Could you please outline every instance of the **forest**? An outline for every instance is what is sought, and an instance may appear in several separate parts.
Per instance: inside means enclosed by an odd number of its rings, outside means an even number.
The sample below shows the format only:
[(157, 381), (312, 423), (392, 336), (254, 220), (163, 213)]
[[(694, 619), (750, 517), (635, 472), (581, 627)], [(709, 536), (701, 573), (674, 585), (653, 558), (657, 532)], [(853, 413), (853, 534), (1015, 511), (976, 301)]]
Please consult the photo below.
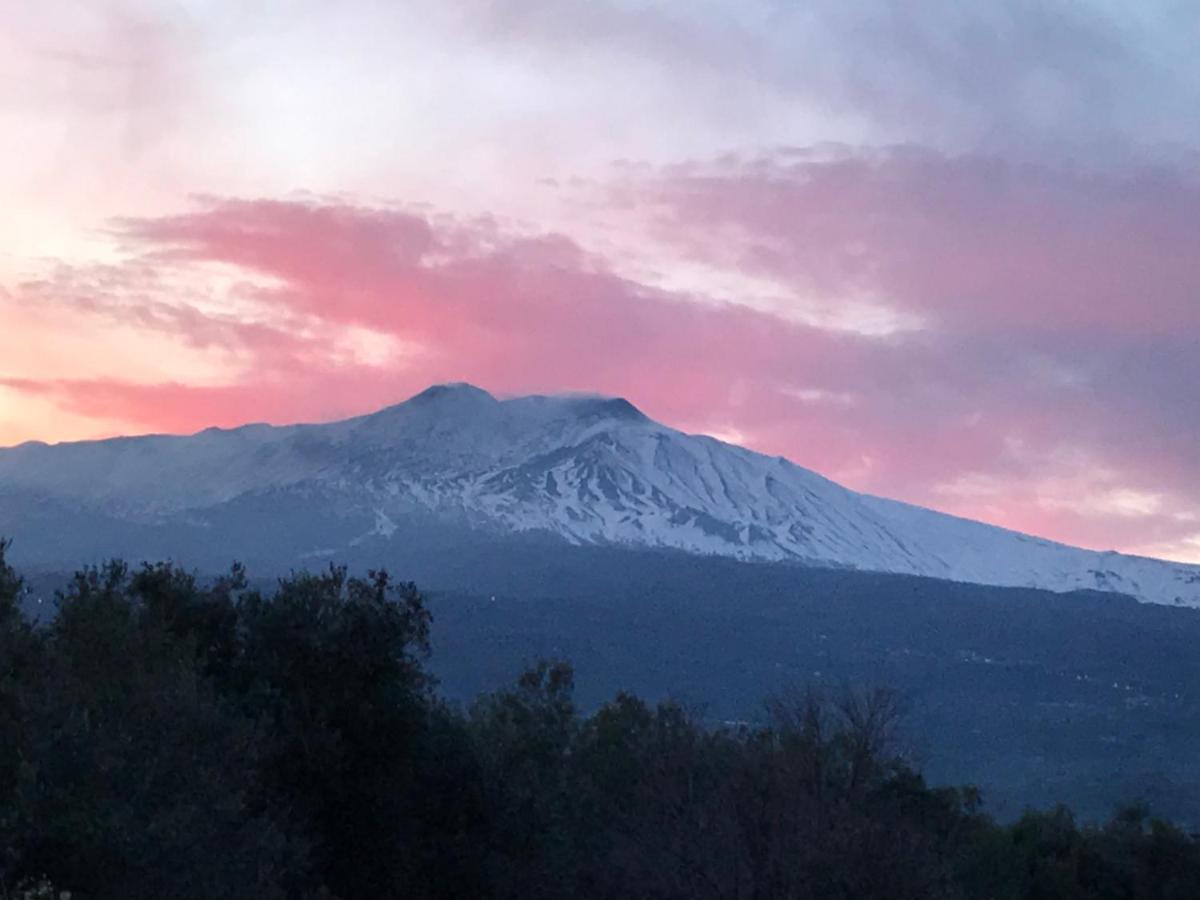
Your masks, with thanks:
[(799, 687), (767, 697), (757, 721), (713, 723), (685, 705), (619, 693), (594, 709), (577, 706), (568, 661), (537, 661), (512, 684), (460, 704), (443, 699), (428, 666), (431, 614), (417, 587), (377, 571), (354, 577), (345, 567), (291, 575), (265, 591), (237, 564), (221, 578), (206, 579), (170, 563), (84, 567), (58, 594), (54, 614), (35, 624), (23, 611), (24, 580), (5, 561), (6, 544), (0, 541), (0, 898), (142, 898), (631, 898), (1193, 898), (1200, 895), (1200, 841), (1135, 805), (1120, 810), (1104, 823), (1080, 823), (1068, 808), (1030, 809), (1012, 822), (990, 817), (985, 796), (970, 786), (931, 787), (902, 751), (902, 703), (886, 686)]

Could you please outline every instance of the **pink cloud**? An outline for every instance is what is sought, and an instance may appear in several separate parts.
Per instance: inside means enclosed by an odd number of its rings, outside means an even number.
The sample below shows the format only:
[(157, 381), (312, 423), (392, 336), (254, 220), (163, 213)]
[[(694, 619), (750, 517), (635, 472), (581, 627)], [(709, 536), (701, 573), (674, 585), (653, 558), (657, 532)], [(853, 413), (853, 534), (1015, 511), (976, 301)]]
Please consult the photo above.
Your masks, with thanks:
[(107, 419), (127, 422), (148, 432), (189, 433), (211, 426), (230, 428), (256, 421), (277, 424), (335, 419), (359, 403), (368, 408), (386, 405), (411, 388), (409, 383), (370, 370), (350, 371), (319, 371), (305, 377), (299, 370), (291, 378), (265, 377), (227, 385), (205, 386), (169, 382), (149, 384), (107, 379), (73, 380), (37, 380), (0, 377), (0, 386), (54, 398), (69, 412), (86, 415), (102, 410)]
[[(281, 287), (263, 289), (257, 299), (332, 322), (380, 330), (426, 346), (431, 356), (425, 377), (471, 376), (506, 391), (530, 388), (588, 388), (626, 392), (679, 379), (681, 359), (703, 361), (688, 383), (706, 382), (715, 395), (738, 380), (743, 359), (754, 353), (761, 373), (775, 370), (779, 379), (795, 372), (797, 347), (806, 347), (803, 366), (816, 370), (824, 358), (832, 365), (838, 352), (826, 332), (782, 323), (775, 317), (732, 306), (711, 308), (617, 277), (563, 236), (507, 237), (455, 228), (436, 235), (429, 223), (408, 213), (343, 207), (330, 208), (272, 201), (236, 201), (186, 216), (128, 223), (129, 235), (152, 246), (164, 261), (231, 262), (280, 281)], [(657, 389), (654, 393), (670, 403), (671, 392)]]
[(851, 286), (882, 292), (888, 301), (908, 311), (933, 315), (939, 323), (967, 332), (1010, 327), (1069, 333), (1073, 329), (1169, 334), (1181, 327), (1200, 327), (1200, 254), (1200, 179), (1194, 173), (1149, 169), (1131, 175), (1008, 163), (997, 159), (941, 156), (927, 150), (905, 149), (813, 159), (807, 155), (678, 167), (660, 177), (631, 180), (622, 191), (659, 214), (659, 236), (708, 259), (715, 254), (740, 269), (772, 275), (822, 291), (840, 292)]
[(658, 237), (697, 258), (724, 258), (730, 266), (838, 298), (857, 288), (929, 324), (918, 340), (930, 354), (923, 362), (909, 341), (899, 367), (871, 365), (902, 415), (925, 421), (931, 404), (1004, 421), (1006, 431), (1042, 442), (1080, 441), (1137, 472), (1152, 453), (1190, 492), (1200, 488), (1190, 449), (1200, 437), (1200, 409), (1193, 400), (1200, 369), (1194, 338), (1200, 323), (1200, 180), (1192, 172), (1160, 170), (1123, 175), (945, 157), (922, 151), (900, 150), (820, 160), (809, 155), (678, 168), (661, 176), (634, 180), (624, 186), (654, 212)]

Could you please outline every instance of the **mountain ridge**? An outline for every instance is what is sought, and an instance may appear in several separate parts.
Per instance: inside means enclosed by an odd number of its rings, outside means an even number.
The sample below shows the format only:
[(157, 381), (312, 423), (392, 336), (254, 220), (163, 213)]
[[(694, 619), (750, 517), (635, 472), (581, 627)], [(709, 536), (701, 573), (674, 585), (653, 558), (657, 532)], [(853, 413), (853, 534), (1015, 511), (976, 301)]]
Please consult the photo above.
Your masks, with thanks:
[(78, 510), (128, 526), (192, 529), (192, 537), (178, 539), (185, 556), (188, 541), (221, 539), (214, 524), (235, 508), (249, 508), (276, 532), (307, 509), (328, 526), (317, 548), (310, 528), (290, 546), (281, 536), (281, 552), (296, 561), (373, 541), (384, 552), (400, 521), (417, 516), (498, 535), (532, 534), (573, 543), (676, 549), (692, 553), (927, 576), (966, 582), (1066, 591), (1086, 589), (1126, 593), (1143, 601), (1200, 607), (1200, 566), (1077, 548), (889, 499), (857, 493), (780, 457), (770, 457), (704, 435), (689, 435), (653, 421), (625, 399), (582, 394), (497, 397), (471, 384), (434, 385), (405, 401), (368, 414), (331, 423), (206, 429), (187, 436), (156, 435), (0, 449), (0, 526), (12, 528), (50, 508)]

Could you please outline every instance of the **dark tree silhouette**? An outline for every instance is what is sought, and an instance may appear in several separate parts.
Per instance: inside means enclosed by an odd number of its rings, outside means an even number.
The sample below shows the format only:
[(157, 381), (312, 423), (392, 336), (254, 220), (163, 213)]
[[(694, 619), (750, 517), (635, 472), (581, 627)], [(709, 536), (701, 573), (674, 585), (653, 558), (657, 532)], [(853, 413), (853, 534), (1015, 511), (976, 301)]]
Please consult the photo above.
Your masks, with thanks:
[(0, 540), (0, 900), (67, 893), (72, 897), (503, 898), (1189, 898), (1200, 896), (1200, 848), (1191, 837), (1133, 806), (1102, 826), (1080, 826), (1067, 808), (1029, 812), (1009, 826), (993, 823), (973, 788), (931, 788), (900, 752), (900, 706), (894, 693), (881, 688), (826, 694), (805, 687), (771, 699), (761, 723), (716, 728), (674, 702), (651, 704), (625, 693), (586, 715), (574, 703), (574, 674), (566, 662), (538, 662), (509, 687), (482, 696), (464, 712), (439, 701), (426, 666), (431, 620), (418, 590), (378, 572), (359, 579), (340, 568), (282, 579), (269, 595), (252, 587), (240, 566), (210, 581), (169, 564), (84, 568), (61, 591), (53, 620), (36, 628), (21, 615), (22, 581), (5, 561), (8, 544)]

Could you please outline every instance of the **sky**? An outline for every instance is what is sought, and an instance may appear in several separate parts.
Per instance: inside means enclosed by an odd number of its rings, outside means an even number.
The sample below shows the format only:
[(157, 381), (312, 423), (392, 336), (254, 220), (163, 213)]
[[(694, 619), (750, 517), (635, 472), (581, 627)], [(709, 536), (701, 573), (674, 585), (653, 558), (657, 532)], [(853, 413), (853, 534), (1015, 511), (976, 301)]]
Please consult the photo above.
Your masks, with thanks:
[(662, 422), (787, 457), (849, 486), (1075, 544), (1200, 562), (1200, 10), (1195, 2), (880, 0), (354, 0), (255, 5), (235, 0), (0, 0), (0, 446), (264, 422), (328, 421), (398, 402), (432, 383), (466, 380), (500, 394), (586, 391), (623, 396)]

